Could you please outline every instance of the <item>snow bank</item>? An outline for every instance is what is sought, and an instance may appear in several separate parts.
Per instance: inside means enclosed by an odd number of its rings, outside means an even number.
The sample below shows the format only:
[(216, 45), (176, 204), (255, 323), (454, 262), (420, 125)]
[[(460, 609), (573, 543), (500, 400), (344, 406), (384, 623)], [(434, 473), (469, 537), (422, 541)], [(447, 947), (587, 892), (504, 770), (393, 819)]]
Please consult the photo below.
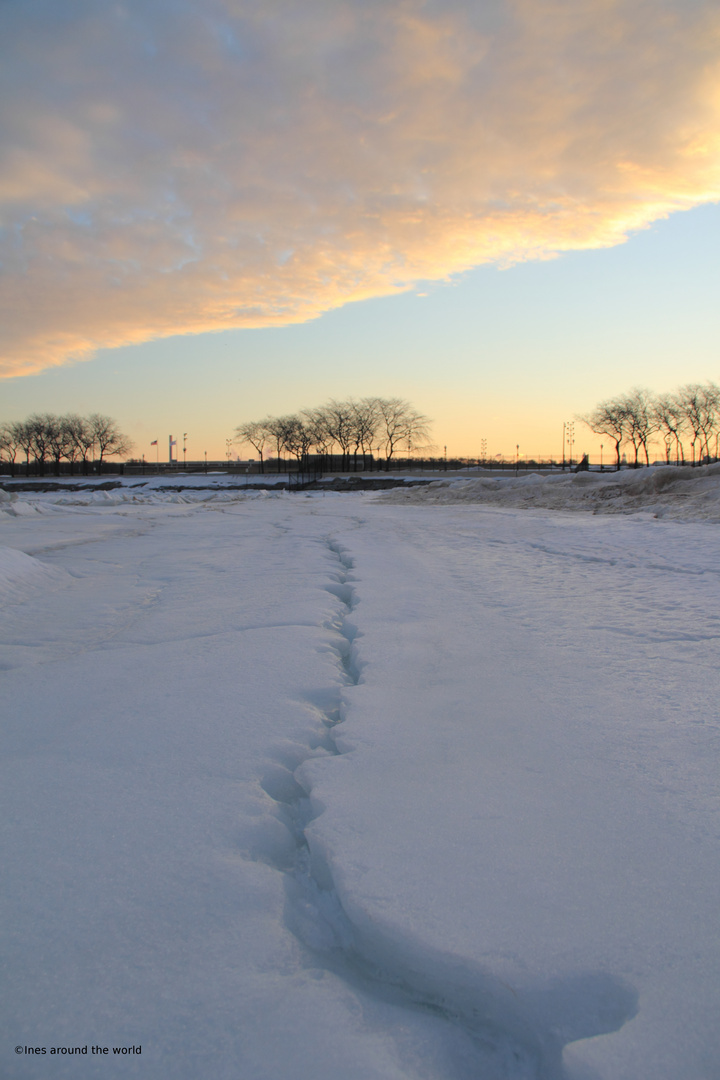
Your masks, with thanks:
[(650, 513), (659, 518), (668, 517), (678, 520), (703, 520), (720, 522), (720, 463), (698, 468), (662, 466), (611, 473), (543, 474), (533, 473), (499, 477), (485, 476), (434, 481), (426, 487), (395, 489), (378, 497), (384, 503), (425, 504), (483, 503), (507, 507), (561, 510), (581, 510), (606, 514)]
[(0, 605), (19, 603), (42, 592), (61, 588), (72, 580), (69, 574), (61, 569), (49, 566), (23, 552), (5, 547), (0, 547)]

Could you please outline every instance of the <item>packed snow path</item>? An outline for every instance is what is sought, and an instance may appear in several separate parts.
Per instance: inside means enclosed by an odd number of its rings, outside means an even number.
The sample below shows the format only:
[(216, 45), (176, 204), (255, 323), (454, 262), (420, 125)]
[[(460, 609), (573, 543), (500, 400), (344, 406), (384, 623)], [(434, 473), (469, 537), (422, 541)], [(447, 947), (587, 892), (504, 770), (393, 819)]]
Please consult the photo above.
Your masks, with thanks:
[[(370, 496), (276, 496), (130, 501), (45, 495), (0, 512), (2, 734), (3, 1002), (2, 1076), (101, 1077), (354, 1080), (716, 1080), (720, 1076), (718, 900), (718, 549), (715, 525), (468, 507), (383, 505)], [(110, 1057), (50, 1055), (50, 1048), (110, 1047)], [(112, 1047), (141, 1047), (141, 1054), (112, 1057)]]

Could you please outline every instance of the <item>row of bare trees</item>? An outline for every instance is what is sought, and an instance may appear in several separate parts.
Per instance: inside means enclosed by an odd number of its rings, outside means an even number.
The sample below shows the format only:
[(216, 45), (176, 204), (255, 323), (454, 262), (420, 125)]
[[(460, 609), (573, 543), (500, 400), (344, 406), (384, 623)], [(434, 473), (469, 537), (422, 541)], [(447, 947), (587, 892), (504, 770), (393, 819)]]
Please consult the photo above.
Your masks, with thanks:
[[(688, 384), (671, 393), (657, 396), (648, 390), (637, 388), (625, 395), (602, 402), (589, 415), (580, 418), (594, 433), (606, 436), (614, 443), (617, 469), (620, 468), (621, 446), (630, 443), (634, 452), (634, 465), (638, 465), (641, 452), (649, 465), (649, 442), (658, 434), (664, 442), (666, 460), (685, 464), (688, 459), (694, 464), (717, 458), (720, 433), (720, 387), (711, 382), (703, 384)], [(690, 447), (690, 455), (686, 455), (686, 446)]]
[(357, 468), (359, 459), (364, 463), (367, 457), (383, 458), (387, 469), (401, 449), (409, 453), (429, 449), (429, 419), (415, 410), (407, 401), (399, 398), (367, 397), (359, 400), (331, 401), (321, 406), (304, 410), (296, 414), (247, 422), (236, 428), (237, 442), (252, 446), (259, 456), (262, 473), (265, 467), (265, 456), (268, 451), (275, 455), (279, 472), (283, 452), (300, 461), (309, 454), (328, 455), (336, 453), (341, 457), (341, 469)]
[(59, 476), (61, 460), (70, 463), (70, 472), (74, 472), (76, 462), (85, 474), (93, 467), (102, 472), (103, 461), (110, 456), (127, 455), (133, 444), (119, 429), (115, 421), (110, 417), (95, 413), (87, 417), (72, 414), (61, 416), (46, 413), (32, 415), (27, 420), (0, 424), (0, 458), (10, 465), (10, 472), (14, 474), (18, 457), (24, 455), (28, 474), (30, 470), (31, 458), (37, 474), (44, 475), (49, 462), (54, 466), (54, 472)]

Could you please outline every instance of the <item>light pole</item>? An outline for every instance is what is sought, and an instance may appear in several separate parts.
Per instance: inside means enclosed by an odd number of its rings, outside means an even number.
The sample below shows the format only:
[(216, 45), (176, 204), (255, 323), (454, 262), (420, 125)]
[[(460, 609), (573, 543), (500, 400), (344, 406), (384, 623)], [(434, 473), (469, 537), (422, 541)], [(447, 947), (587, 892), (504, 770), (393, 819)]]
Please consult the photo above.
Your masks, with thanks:
[(519, 470), (519, 444), (516, 444), (516, 467), (515, 471), (517, 477)]
[(187, 433), (183, 433), (183, 464), (184, 470), (186, 467), (186, 445)]
[(563, 422), (563, 428), (562, 451), (562, 469), (564, 472), (566, 463), (565, 458), (566, 436), (566, 422)]
[(444, 449), (444, 471), (447, 471), (447, 447), (445, 444)]
[(207, 474), (207, 450), (204, 451), (205, 469), (205, 474)]
[(600, 444), (600, 470), (602, 473), (603, 469), (603, 444)]
[(569, 447), (569, 467), (572, 468), (573, 458), (574, 434), (574, 422), (567, 422), (565, 426), (567, 434), (567, 443)]
[(230, 450), (232, 442), (232, 439), (228, 438), (226, 441), (226, 458), (229, 466), (231, 453)]

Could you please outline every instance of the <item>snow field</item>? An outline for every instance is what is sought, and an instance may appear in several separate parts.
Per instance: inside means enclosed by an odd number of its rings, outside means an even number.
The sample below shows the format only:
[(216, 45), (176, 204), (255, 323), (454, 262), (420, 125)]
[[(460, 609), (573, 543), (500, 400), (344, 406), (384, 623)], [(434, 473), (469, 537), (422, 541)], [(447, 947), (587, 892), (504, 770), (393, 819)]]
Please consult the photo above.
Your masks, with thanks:
[[(440, 1080), (702, 1080), (718, 1075), (717, 764), (717, 548), (712, 525), (479, 508), (393, 506), (370, 496), (274, 496), (226, 501), (64, 504), (33, 496), (28, 514), (0, 514), (0, 581), (36, 582), (4, 597), (0, 658), (6, 714), (2, 753), (7, 985), (2, 1052), (9, 1077), (45, 1076), (45, 1064), (12, 1054), (13, 1045), (143, 1044), (143, 1057), (114, 1063), (114, 1075), (151, 1077), (436, 1078)], [(52, 1062), (54, 1076), (104, 1076), (108, 1068), (88, 1058)]]

